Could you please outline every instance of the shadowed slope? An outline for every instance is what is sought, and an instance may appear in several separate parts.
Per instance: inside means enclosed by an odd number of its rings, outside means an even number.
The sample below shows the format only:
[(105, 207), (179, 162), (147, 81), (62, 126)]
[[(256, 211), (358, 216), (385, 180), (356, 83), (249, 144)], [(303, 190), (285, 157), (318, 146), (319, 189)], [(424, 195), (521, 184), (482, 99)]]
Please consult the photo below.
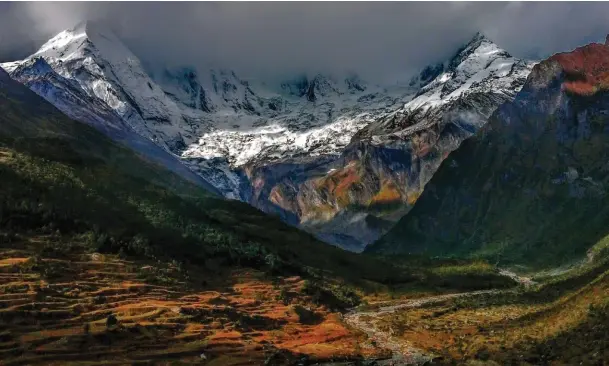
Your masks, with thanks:
[(535, 66), (525, 85), (514, 101), (499, 108), (482, 130), (446, 159), (414, 207), (389, 233), (370, 248), (371, 252), (398, 253), (421, 252), (434, 255), (448, 256), (483, 257), (494, 261), (526, 263), (537, 266), (553, 266), (581, 258), (590, 247), (606, 234), (609, 227), (609, 214), (607, 198), (609, 143), (608, 129), (609, 99), (604, 82), (608, 68), (609, 45), (591, 44), (569, 53), (559, 54)]

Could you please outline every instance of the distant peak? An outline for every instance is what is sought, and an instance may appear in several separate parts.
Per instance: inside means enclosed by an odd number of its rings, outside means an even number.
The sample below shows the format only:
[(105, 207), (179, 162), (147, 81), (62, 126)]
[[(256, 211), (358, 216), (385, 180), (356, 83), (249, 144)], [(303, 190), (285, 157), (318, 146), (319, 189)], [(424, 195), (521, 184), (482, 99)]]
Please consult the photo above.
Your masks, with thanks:
[(480, 32), (477, 32), (470, 41), (459, 49), (455, 55), (451, 60), (449, 64), (449, 68), (454, 68), (468, 58), (475, 54), (476, 50), (483, 46), (486, 48), (490, 47), (495, 48), (498, 53), (505, 57), (512, 57), (509, 53), (502, 49), (496, 44)]
[(56, 58), (64, 61), (74, 57), (78, 58), (93, 52), (108, 60), (115, 60), (136, 59), (117, 36), (113, 33), (111, 29), (104, 24), (98, 21), (87, 20), (79, 23), (70, 29), (60, 32), (48, 41), (33, 55), (28, 58), (38, 57), (37, 56)]
[(475, 33), (475, 35), (466, 44), (463, 48), (463, 50), (468, 49), (476, 48), (480, 46), (481, 44), (485, 42), (494, 44), (494, 42), (492, 41), (482, 33), (479, 31)]
[(482, 32), (478, 31), (479, 32), (476, 32), (469, 43), (472, 43), (484, 40), (486, 40), (490, 41)]
[(609, 46), (609, 33), (606, 37), (605, 41), (605, 45)]

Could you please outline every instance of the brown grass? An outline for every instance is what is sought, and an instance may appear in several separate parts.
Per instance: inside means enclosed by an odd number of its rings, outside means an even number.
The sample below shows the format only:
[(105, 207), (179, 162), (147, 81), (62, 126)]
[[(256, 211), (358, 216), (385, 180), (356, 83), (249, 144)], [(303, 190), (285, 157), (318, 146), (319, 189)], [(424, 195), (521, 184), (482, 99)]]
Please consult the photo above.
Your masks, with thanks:
[(604, 304), (608, 301), (609, 287), (609, 275), (605, 274), (592, 284), (552, 302), (531, 304), (526, 302), (508, 301), (504, 304), (485, 303), (482, 299), (478, 305), (461, 307), (459, 303), (450, 301), (427, 307), (410, 309), (388, 315), (378, 322), (379, 328), (396, 336), (400, 341), (432, 354), (443, 356), (444, 358), (464, 361), (476, 359), (483, 350), (501, 363), (512, 357), (515, 349), (524, 349), (540, 344), (575, 329), (587, 320), (590, 306)]
[[(366, 340), (364, 335), (345, 326), (339, 314), (330, 313), (324, 306), (315, 306), (301, 291), (304, 281), (298, 277), (275, 278), (273, 282), (263, 273), (246, 269), (230, 270), (220, 273), (208, 273), (199, 269), (189, 269), (190, 280), (185, 281), (177, 275), (175, 285), (162, 285), (141, 280), (141, 273), (166, 264), (123, 260), (115, 256), (75, 254), (68, 258), (42, 258), (42, 263), (60, 263), (69, 275), (45, 280), (37, 270), (26, 270), (28, 261), (23, 252), (35, 254), (36, 248), (32, 244), (43, 240), (13, 244), (13, 248), (0, 248), (0, 343), (0, 357), (3, 365), (68, 364), (131, 364), (135, 362), (150, 362), (157, 364), (201, 362), (200, 355), (204, 354), (209, 365), (259, 365), (272, 358), (274, 364), (285, 364), (304, 356), (312, 360), (323, 360), (339, 357), (356, 359), (363, 356), (382, 355), (383, 351), (373, 347), (362, 349), (358, 346)], [(292, 310), (296, 303), (306, 307), (320, 316), (320, 321), (313, 324), (301, 324), (298, 315)], [(119, 327), (107, 329), (106, 320), (111, 313), (118, 318)], [(280, 297), (281, 290), (294, 295), (290, 303), (285, 303)]]

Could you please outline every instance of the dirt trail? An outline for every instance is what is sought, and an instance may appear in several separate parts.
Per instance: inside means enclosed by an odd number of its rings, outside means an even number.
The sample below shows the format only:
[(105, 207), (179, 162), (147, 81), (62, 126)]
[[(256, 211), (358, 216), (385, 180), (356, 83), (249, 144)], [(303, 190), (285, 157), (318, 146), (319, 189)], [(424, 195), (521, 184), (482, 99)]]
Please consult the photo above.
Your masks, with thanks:
[(499, 272), (501, 275), (506, 276), (514, 280), (527, 288), (531, 287), (538, 284), (529, 277), (524, 277), (506, 269), (501, 269)]
[(358, 311), (356, 308), (345, 315), (344, 319), (347, 324), (360, 330), (367, 334), (370, 339), (374, 341), (377, 346), (386, 348), (392, 351), (392, 359), (385, 361), (385, 365), (417, 365), (422, 364), (430, 360), (430, 356), (426, 355), (420, 350), (396, 340), (392, 335), (378, 329), (377, 322), (384, 316), (403, 309), (420, 307), (426, 305), (436, 303), (455, 298), (473, 296), (484, 294), (498, 293), (498, 290), (483, 290), (464, 293), (460, 293), (434, 296), (401, 301), (392, 305), (384, 306), (372, 311)]
[[(395, 366), (402, 365), (420, 365), (429, 361), (431, 357), (420, 350), (412, 346), (399, 341), (394, 337), (386, 332), (379, 329), (377, 323), (384, 316), (405, 309), (410, 309), (441, 302), (452, 299), (466, 297), (476, 296), (486, 294), (498, 294), (501, 290), (482, 290), (470, 292), (440, 295), (400, 301), (385, 306), (381, 306), (374, 310), (362, 311), (355, 309), (352, 310), (344, 316), (345, 322), (351, 326), (360, 330), (367, 334), (369, 338), (375, 342), (377, 346), (392, 350), (392, 358), (382, 364)], [(513, 272), (501, 268), (500, 274), (511, 278), (526, 287), (534, 286), (536, 283), (529, 278), (520, 276)]]

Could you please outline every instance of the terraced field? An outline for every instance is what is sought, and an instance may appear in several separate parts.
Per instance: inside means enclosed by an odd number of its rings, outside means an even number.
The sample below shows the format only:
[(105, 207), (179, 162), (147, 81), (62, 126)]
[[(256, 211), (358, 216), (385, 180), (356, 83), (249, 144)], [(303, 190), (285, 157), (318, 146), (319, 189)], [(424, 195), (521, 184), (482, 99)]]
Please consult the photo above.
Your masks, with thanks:
[(246, 269), (205, 273), (196, 269), (185, 270), (170, 264), (131, 261), (112, 255), (78, 253), (54, 254), (44, 248), (49, 239), (40, 237), (1, 245), (0, 254), (0, 359), (2, 365), (131, 364), (160, 364), (191, 363), (211, 365), (306, 364), (325, 361), (383, 357), (388, 353), (367, 342), (364, 334), (345, 325), (339, 313), (331, 313), (326, 307), (316, 305), (301, 291), (305, 281), (298, 277), (279, 278), (272, 281), (262, 273)]

